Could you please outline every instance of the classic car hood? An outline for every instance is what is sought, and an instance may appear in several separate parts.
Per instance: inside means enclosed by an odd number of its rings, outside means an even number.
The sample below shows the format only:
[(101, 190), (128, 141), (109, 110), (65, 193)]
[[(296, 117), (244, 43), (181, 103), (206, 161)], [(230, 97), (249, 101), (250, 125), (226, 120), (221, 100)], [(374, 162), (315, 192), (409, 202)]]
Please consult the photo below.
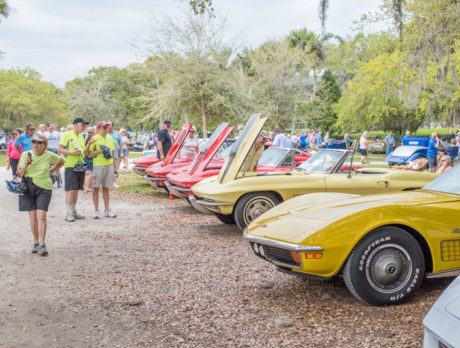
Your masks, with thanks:
[(250, 118), (237, 140), (233, 145), (228, 158), (227, 159), (218, 176), (219, 182), (223, 184), (234, 180), (238, 174), (243, 163), (254, 142), (265, 124), (266, 118), (262, 118), (259, 114), (253, 114)]
[(248, 234), (298, 244), (317, 231), (340, 220), (365, 210), (387, 205), (405, 206), (422, 204), (427, 205), (459, 199), (451, 195), (419, 190), (417, 191), (403, 192), (365, 196), (336, 193), (316, 193), (304, 195), (287, 201), (271, 209), (248, 226)]
[(164, 160), (161, 164), (165, 166), (171, 164), (174, 160), (178, 152), (186, 138), (187, 134), (192, 126), (191, 122), (187, 124), (184, 124), (181, 130), (177, 135), (174, 140), (169, 151)]
[(193, 174), (204, 170), (209, 163), (213, 158), (218, 150), (230, 134), (234, 127), (230, 127), (228, 122), (223, 122), (216, 129), (208, 140), (203, 148), (198, 155), (194, 160), (190, 166), (189, 173), (193, 175)]
[(133, 161), (134, 165), (142, 167), (148, 167), (158, 162), (159, 161), (156, 154), (150, 154), (148, 155), (142, 156), (138, 158), (137, 158)]

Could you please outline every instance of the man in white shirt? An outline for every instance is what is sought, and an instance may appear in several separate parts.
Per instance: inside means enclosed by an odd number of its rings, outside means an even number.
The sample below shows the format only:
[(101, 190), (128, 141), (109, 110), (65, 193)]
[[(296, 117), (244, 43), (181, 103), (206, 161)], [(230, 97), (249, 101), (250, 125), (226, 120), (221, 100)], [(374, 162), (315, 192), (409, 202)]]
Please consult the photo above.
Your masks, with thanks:
[(276, 128), (274, 131), (275, 137), (274, 136), (273, 146), (276, 146), (282, 148), (292, 148), (292, 143), (288, 137), (284, 134), (280, 128)]

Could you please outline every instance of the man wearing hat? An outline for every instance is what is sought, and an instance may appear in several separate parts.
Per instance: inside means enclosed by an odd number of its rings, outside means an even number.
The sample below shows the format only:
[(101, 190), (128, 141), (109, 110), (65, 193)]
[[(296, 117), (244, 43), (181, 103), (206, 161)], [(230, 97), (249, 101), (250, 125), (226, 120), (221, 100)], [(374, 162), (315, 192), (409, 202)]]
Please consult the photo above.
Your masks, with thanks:
[(114, 156), (115, 149), (115, 144), (113, 138), (108, 133), (109, 123), (103, 121), (99, 121), (96, 126), (97, 134), (88, 142), (90, 143), (88, 157), (93, 159), (93, 174), (92, 181), (93, 191), (92, 196), (95, 210), (93, 218), (98, 220), (101, 216), (99, 209), (99, 190), (101, 186), (105, 210), (104, 211), (104, 217), (116, 218), (116, 214), (110, 210), (109, 201), (109, 189), (113, 187), (114, 179), (114, 175), (118, 175), (116, 160)]
[(262, 130), (256, 139), (247, 156), (242, 166), (241, 170), (243, 173), (250, 172), (256, 172), (258, 162), (262, 155), (264, 151), (264, 146), (266, 142), (270, 140), (268, 133), (264, 130)]
[(64, 156), (65, 160), (65, 175), (65, 189), (66, 215), (65, 220), (72, 223), (76, 219), (82, 219), (85, 217), (76, 212), (76, 206), (78, 198), (78, 191), (84, 188), (85, 171), (75, 171), (74, 168), (75, 164), (84, 162), (84, 156), (85, 142), (82, 134), (85, 128), (88, 123), (84, 119), (79, 117), (73, 120), (73, 129), (63, 133), (57, 149), (58, 153)]
[(171, 121), (166, 119), (163, 123), (163, 127), (162, 128), (158, 134), (158, 142), (157, 144), (158, 148), (157, 152), (157, 156), (160, 161), (164, 160), (172, 145), (172, 141), (171, 137), (169, 133), (169, 130), (171, 126)]

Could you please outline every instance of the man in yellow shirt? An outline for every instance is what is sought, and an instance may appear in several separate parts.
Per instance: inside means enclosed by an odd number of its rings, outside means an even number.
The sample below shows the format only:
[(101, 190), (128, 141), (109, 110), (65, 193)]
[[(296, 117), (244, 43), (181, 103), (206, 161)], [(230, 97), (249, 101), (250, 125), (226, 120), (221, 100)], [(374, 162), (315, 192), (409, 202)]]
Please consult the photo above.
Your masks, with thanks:
[(98, 220), (101, 216), (99, 209), (99, 188), (102, 187), (102, 192), (105, 210), (103, 215), (106, 217), (116, 218), (116, 214), (110, 210), (109, 203), (109, 189), (113, 187), (114, 179), (114, 174), (117, 175), (117, 165), (114, 159), (115, 144), (112, 137), (107, 134), (108, 130), (108, 123), (104, 121), (99, 121), (96, 127), (98, 134), (89, 141), (86, 149), (89, 150), (88, 157), (93, 158), (93, 176), (92, 180), (93, 190), (92, 194), (95, 212), (94, 212), (93, 218)]
[(65, 189), (66, 215), (65, 220), (72, 223), (76, 219), (82, 219), (85, 217), (76, 212), (76, 206), (78, 198), (78, 194), (79, 190), (83, 190), (85, 177), (85, 172), (73, 170), (76, 163), (84, 162), (84, 156), (85, 142), (82, 134), (86, 126), (90, 122), (86, 122), (83, 118), (76, 118), (73, 122), (73, 129), (62, 134), (57, 150), (58, 154), (63, 155), (65, 159)]

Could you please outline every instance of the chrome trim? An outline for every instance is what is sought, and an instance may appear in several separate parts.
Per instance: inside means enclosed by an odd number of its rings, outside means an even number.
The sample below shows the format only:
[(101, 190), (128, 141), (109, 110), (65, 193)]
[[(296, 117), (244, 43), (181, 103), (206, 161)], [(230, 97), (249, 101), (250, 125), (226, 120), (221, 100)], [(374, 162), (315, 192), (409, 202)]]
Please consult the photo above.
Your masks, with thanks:
[(458, 268), (456, 269), (438, 272), (436, 273), (430, 273), (426, 275), (426, 278), (430, 279), (446, 277), (454, 277), (458, 275), (460, 275), (460, 268)]
[(200, 199), (196, 200), (196, 203), (201, 205), (204, 206), (214, 207), (221, 206), (233, 206), (233, 203), (225, 203), (211, 202)]
[(143, 176), (145, 175), (145, 172), (146, 168), (141, 166), (135, 166), (132, 168), (134, 172), (138, 175)]
[(251, 236), (247, 234), (247, 229), (244, 229), (243, 237), (249, 241), (264, 245), (278, 247), (284, 249), (296, 251), (300, 251), (319, 252), (324, 250), (321, 246), (308, 246), (289, 243), (263, 238), (261, 237)]
[(193, 207), (198, 211), (204, 214), (212, 214), (212, 212), (208, 210), (204, 207), (196, 203), (196, 199), (195, 196), (191, 195), (189, 195), (188, 198), (189, 201), (192, 206)]
[(165, 184), (169, 191), (171, 193), (175, 196), (182, 199), (186, 199), (190, 190), (191, 189), (188, 189), (172, 185), (169, 181), (165, 181)]

